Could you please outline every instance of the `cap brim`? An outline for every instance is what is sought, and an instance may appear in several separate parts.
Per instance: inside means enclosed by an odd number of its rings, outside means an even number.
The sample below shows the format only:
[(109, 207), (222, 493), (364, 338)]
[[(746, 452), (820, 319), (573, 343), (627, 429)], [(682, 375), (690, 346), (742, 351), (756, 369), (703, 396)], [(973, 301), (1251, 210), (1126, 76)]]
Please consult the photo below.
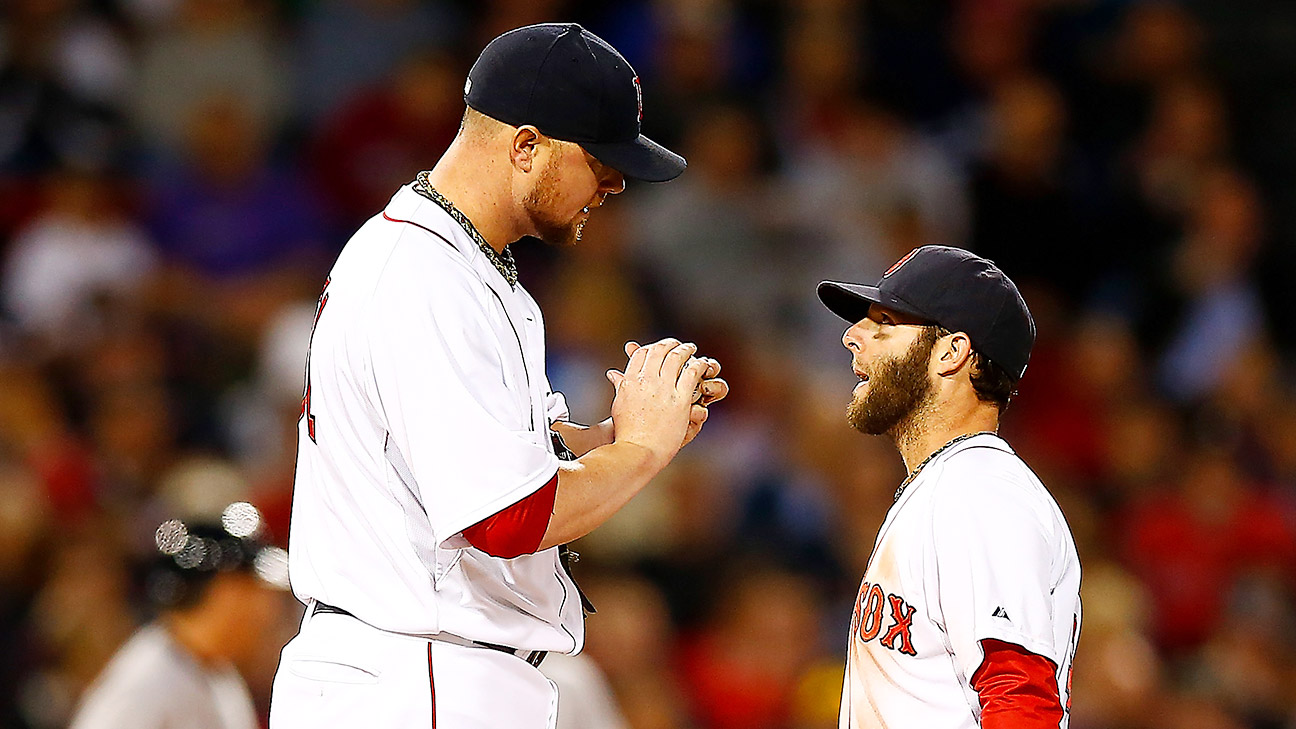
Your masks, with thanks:
[(641, 134), (634, 141), (611, 143), (581, 143), (582, 147), (601, 162), (617, 170), (627, 177), (649, 182), (662, 182), (674, 179), (682, 173), (688, 164), (684, 158)]
[(870, 305), (876, 303), (898, 312), (928, 320), (932, 319), (929, 315), (892, 295), (881, 292), (876, 286), (836, 281), (822, 281), (817, 288), (817, 294), (822, 303), (832, 312), (846, 321), (854, 323), (866, 318)]

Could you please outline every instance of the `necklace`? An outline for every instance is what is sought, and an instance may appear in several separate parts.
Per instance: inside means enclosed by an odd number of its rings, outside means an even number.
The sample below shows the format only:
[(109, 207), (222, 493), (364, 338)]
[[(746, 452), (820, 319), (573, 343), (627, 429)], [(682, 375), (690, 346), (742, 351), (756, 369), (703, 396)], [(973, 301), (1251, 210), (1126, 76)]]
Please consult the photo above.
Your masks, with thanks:
[(505, 247), (502, 253), (496, 251), (481, 235), (470, 220), (445, 197), (430, 185), (430, 171), (422, 171), (417, 175), (413, 187), (414, 191), (434, 202), (453, 218), (476, 243), (492, 264), (512, 287), (517, 286), (518, 272), (516, 262), (509, 248)]
[(982, 434), (993, 434), (993, 431), (978, 431), (980, 432), (969, 433), (958, 436), (951, 440), (934, 451), (923, 460), (905, 479), (896, 490), (894, 497), (895, 502), (899, 499), (908, 485), (913, 482), (926, 465), (943, 452), (955, 445), (963, 441)]

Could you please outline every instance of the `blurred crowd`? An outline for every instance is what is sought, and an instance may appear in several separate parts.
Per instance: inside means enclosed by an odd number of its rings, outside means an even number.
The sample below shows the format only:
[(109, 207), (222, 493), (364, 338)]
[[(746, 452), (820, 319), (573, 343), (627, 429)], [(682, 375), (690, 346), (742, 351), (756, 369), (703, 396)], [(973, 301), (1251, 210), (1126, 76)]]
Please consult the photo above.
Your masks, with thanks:
[[(1296, 391), (1289, 385), (1296, 343), (1296, 117), (1296, 5), (1273, 0), (4, 0), (0, 23), (0, 727), (64, 727), (81, 694), (119, 644), (149, 615), (137, 579), (158, 522), (246, 499), (262, 508), (277, 542), (286, 541), (304, 360), (316, 295), (348, 234), (443, 150), (458, 128), (467, 65), (496, 33), (532, 22), (576, 19), (620, 48), (643, 78), (645, 132), (687, 155), (686, 175), (664, 186), (635, 184), (596, 213), (574, 251), (517, 244), (522, 280), (547, 312), (551, 379), (584, 423), (605, 418), (611, 393), (602, 371), (622, 365), (621, 343), (681, 335), (720, 360), (733, 390), (700, 437), (654, 485), (582, 544), (577, 574), (596, 604), (587, 646), (631, 729), (827, 729), (835, 726), (851, 602), (903, 466), (890, 443), (850, 431), (843, 417), (853, 384), (838, 322), (813, 296), (820, 278), (872, 280), (909, 249), (929, 242), (964, 246), (995, 260), (1020, 284), (1039, 324), (1039, 343), (1002, 431), (1055, 494), (1074, 530), (1084, 569), (1084, 627), (1074, 673), (1073, 729), (1277, 729), (1296, 727)], [(264, 709), (279, 647), (293, 633), (300, 606), (285, 596), (279, 626), (242, 668)]]

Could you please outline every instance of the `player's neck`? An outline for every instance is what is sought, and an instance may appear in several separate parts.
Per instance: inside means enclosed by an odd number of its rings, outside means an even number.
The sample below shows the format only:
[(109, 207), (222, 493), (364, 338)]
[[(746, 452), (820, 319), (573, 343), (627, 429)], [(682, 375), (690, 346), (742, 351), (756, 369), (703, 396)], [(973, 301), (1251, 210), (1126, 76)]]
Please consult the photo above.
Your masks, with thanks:
[(893, 438), (905, 464), (906, 470), (909, 474), (938, 450), (959, 437), (984, 432), (998, 432), (998, 412), (995, 406), (979, 402), (965, 408), (935, 407), (916, 413), (898, 428)]
[(525, 235), (513, 206), (511, 193), (501, 182), (505, 177), (490, 169), (490, 163), (453, 143), (430, 173), (429, 178), (431, 185), (465, 215), (489, 245), (501, 254), (505, 247)]
[(174, 641), (182, 647), (196, 660), (203, 665), (213, 665), (225, 662), (227, 658), (222, 650), (222, 639), (206, 625), (200, 614), (193, 611), (176, 611), (166, 616), (162, 622)]

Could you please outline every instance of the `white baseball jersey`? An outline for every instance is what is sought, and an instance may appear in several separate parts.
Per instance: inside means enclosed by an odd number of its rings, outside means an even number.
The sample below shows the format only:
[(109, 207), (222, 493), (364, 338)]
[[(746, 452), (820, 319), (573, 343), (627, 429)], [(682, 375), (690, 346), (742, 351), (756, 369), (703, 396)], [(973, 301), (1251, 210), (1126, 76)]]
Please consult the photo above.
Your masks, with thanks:
[(155, 623), (141, 628), (117, 652), (87, 692), (71, 725), (71, 729), (164, 729), (183, 726), (193, 729), (255, 729), (260, 726), (247, 686), (232, 665), (210, 666), (202, 664), (175, 641), (164, 627)]
[(967, 729), (980, 726), (981, 701), (969, 682), (984, 659), (980, 642), (988, 638), (1016, 644), (1053, 662), (1063, 707), (1069, 706), (1070, 670), (1080, 630), (1080, 563), (1070, 531), (1052, 495), (1000, 437), (982, 433), (951, 446), (927, 463), (890, 509), (878, 535), (854, 609), (839, 724), (842, 729), (906, 728)]
[(472, 548), (460, 532), (536, 491), (555, 477), (559, 465), (550, 436), (550, 421), (566, 417), (565, 401), (551, 390), (545, 374), (544, 327), (538, 305), (520, 285), (512, 288), (470, 236), (445, 210), (407, 186), (395, 194), (384, 211), (361, 227), (340, 253), (321, 298), (308, 361), (290, 531), (290, 577), (295, 596), (342, 608), (369, 625), (391, 632), (428, 636), (441, 633), (529, 650), (576, 652), (583, 646), (583, 614), (577, 590), (561, 565), (557, 548), (504, 560)]

